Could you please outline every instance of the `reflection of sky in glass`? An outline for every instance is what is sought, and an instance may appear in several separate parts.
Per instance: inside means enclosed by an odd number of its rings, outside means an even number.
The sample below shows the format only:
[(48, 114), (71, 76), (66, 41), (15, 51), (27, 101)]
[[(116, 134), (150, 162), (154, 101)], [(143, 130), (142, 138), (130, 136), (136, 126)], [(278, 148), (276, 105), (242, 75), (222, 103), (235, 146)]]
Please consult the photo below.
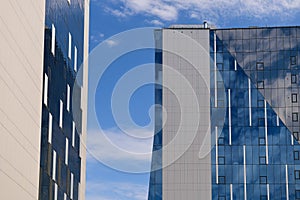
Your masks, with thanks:
[[(292, 113), (298, 112), (298, 103), (291, 103), (292, 93), (297, 94), (299, 83), (291, 83), (291, 75), (294, 74), (299, 77), (298, 65), (300, 56), (297, 50), (300, 46), (300, 28), (256, 28), (252, 29), (241, 29), (217, 30), (217, 67), (220, 72), (224, 81), (225, 91), (231, 89), (231, 113), (232, 145), (229, 145), (229, 117), (227, 113), (224, 127), (220, 136), (224, 138), (225, 144), (218, 146), (218, 156), (225, 159), (225, 165), (218, 164), (218, 177), (225, 177), (225, 184), (217, 184), (216, 152), (216, 146), (212, 152), (212, 178), (213, 184), (212, 199), (225, 198), (230, 200), (230, 185), (232, 183), (233, 199), (244, 199), (244, 165), (243, 146), (245, 144), (247, 199), (259, 199), (267, 195), (267, 186), (269, 189), (270, 199), (277, 199), (286, 198), (286, 188), (285, 165), (288, 164), (289, 198), (295, 198), (295, 190), (300, 189), (294, 176), (294, 170), (299, 161), (294, 159), (294, 151), (299, 151), (300, 147), (296, 141), (292, 141), (291, 136), (292, 132), (299, 131), (299, 122), (292, 122)], [(249, 126), (249, 107), (248, 76), (251, 81), (251, 126)], [(265, 126), (265, 115), (264, 100), (266, 100), (267, 122), (267, 134), (268, 148), (266, 149)], [(290, 60), (295, 55), (296, 65), (291, 65)], [(234, 62), (236, 58), (238, 69), (234, 71)], [(266, 150), (268, 150), (268, 165), (266, 165)], [(216, 137), (212, 126), (212, 138)], [(277, 113), (280, 118), (277, 125)], [(257, 89), (258, 83), (261, 89)], [(217, 120), (212, 117), (212, 121)]]

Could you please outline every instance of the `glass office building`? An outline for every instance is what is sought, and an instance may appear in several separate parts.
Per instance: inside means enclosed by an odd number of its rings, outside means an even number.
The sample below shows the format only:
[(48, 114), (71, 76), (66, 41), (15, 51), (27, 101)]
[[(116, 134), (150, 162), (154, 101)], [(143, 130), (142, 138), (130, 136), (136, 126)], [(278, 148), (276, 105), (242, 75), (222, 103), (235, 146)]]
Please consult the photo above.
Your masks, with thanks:
[(88, 65), (86, 61), (88, 53), (89, 5), (89, 0), (42, 0), (34, 2), (30, 0), (14, 1), (6, 0), (1, 2), (0, 14), (1, 22), (1, 44), (3, 50), (0, 55), (1, 69), (0, 86), (3, 97), (0, 103), (0, 116), (1, 120), (0, 131), (0, 184), (2, 189), (0, 193), (0, 199), (66, 200), (85, 199), (85, 168), (86, 150), (84, 146), (86, 135), (87, 101), (87, 85)]
[(156, 135), (154, 139), (152, 170), (150, 180), (149, 199), (216, 199), (220, 200), (245, 199), (300, 199), (300, 180), (299, 111), (300, 39), (300, 27), (282, 27), (218, 29), (204, 26), (176, 26), (156, 31), (155, 36), (157, 45), (156, 64)]

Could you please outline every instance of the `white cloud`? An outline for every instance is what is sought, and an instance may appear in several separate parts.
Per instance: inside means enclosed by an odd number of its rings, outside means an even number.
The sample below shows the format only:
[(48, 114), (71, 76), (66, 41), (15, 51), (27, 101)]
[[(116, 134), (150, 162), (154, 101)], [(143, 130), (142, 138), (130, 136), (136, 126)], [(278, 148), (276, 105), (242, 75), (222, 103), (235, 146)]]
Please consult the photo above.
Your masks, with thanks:
[(110, 40), (106, 40), (105, 42), (109, 47), (113, 47), (118, 45), (120, 43), (118, 41), (112, 40), (108, 39)]
[(123, 6), (113, 14), (117, 16), (125, 16), (137, 14), (143, 14), (159, 18), (164, 21), (173, 21), (177, 20), (179, 12), (187, 12), (191, 18), (216, 20), (221, 19), (225, 19), (229, 17), (236, 17), (240, 16), (253, 17), (260, 19), (267, 17), (274, 16), (283, 18), (292, 14), (292, 13), (299, 12), (300, 6), (300, 0), (264, 0), (266, 1), (258, 0), (187, 0), (181, 1), (183, 0), (121, 0)]
[(135, 184), (128, 182), (105, 182), (105, 184), (101, 183), (101, 181), (97, 182), (89, 181), (87, 181), (87, 200), (117, 200), (121, 199), (140, 200), (145, 200), (147, 199), (148, 191), (148, 185), (136, 184)]
[(157, 26), (162, 26), (165, 24), (159, 20), (152, 20), (150, 21), (146, 20), (147, 23)]
[[(152, 131), (144, 130), (127, 130), (125, 131), (131, 134), (130, 136), (120, 131), (116, 130), (107, 130), (105, 131), (89, 131), (87, 137), (87, 151), (88, 153), (87, 158), (89, 162), (97, 161), (102, 163), (110, 167), (121, 171), (134, 172), (143, 172), (150, 171), (152, 151), (153, 138), (152, 137), (145, 139), (142, 138), (146, 135), (153, 135)], [(141, 138), (133, 137), (131, 135), (137, 136), (137, 133), (140, 133)]]

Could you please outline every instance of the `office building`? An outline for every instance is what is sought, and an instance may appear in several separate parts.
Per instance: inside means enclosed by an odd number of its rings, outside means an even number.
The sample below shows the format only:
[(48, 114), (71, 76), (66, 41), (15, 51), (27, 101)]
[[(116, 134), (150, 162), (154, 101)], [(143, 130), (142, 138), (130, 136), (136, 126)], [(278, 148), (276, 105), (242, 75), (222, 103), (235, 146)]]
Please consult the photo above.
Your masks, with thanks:
[(300, 189), (299, 100), (300, 84), (299, 80), (300, 70), (300, 27), (259, 27), (219, 29), (206, 24), (202, 25), (176, 25), (163, 29), (155, 31), (156, 51), (156, 84), (155, 88), (156, 120), (152, 162), (152, 169), (149, 188), (149, 199), (173, 199), (211, 199), (215, 200), (252, 199), (300, 199)]
[(1, 129), (0, 134), (1, 138), (0, 163), (0, 182), (1, 188), (0, 199), (52, 199), (56, 200), (63, 199), (84, 199), (85, 187), (85, 153), (87, 94), (87, 78), (88, 66), (86, 60), (88, 53), (89, 0), (62, 0), (56, 1), (50, 0), (33, 2), (28, 0), (21, 1), (13, 0), (5, 0), (1, 6), (1, 42), (2, 48), (0, 56), (1, 70), (0, 81), (2, 97), (0, 104)]

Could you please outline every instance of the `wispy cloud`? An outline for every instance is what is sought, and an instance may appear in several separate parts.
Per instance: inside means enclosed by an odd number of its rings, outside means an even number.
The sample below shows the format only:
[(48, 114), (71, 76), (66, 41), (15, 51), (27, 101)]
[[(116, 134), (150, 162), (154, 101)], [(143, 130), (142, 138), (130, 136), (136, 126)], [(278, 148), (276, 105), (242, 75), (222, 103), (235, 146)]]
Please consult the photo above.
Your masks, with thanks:
[(229, 17), (237, 17), (239, 16), (254, 17), (258, 19), (262, 19), (266, 17), (274, 16), (283, 18), (293, 14), (294, 13), (299, 12), (300, 6), (300, 0), (264, 0), (266, 1), (258, 0), (203, 0), (155, 0), (120, 0), (121, 4), (121, 7), (113, 12), (114, 15), (123, 17), (138, 14), (144, 14), (149, 16), (156, 17), (164, 21), (176, 21), (180, 12), (186, 12), (192, 18), (196, 18), (213, 20), (225, 19)]
[(110, 40), (106, 40), (105, 42), (108, 46), (109, 47), (113, 47), (118, 45), (119, 43), (119, 42), (114, 40), (108, 39)]
[(165, 24), (159, 20), (150, 20), (152, 21), (146, 20), (146, 22), (152, 25), (157, 26), (162, 26)]
[[(102, 163), (113, 168), (121, 171), (134, 172), (145, 172), (150, 170), (153, 138), (152, 137), (145, 139), (142, 138), (147, 135), (152, 135), (152, 131), (144, 130), (126, 130), (130, 135), (124, 133), (118, 130), (104, 130), (100, 131), (89, 131), (87, 138), (87, 147), (88, 153), (87, 158), (89, 162), (97, 161)], [(137, 136), (138, 134), (142, 137), (139, 138), (131, 136), (132, 135)]]
[(134, 184), (130, 182), (107, 182), (104, 184), (100, 182), (87, 181), (87, 194), (88, 194), (86, 198), (88, 200), (120, 200), (118, 199), (127, 200), (145, 200), (147, 199), (148, 189), (148, 185), (136, 184)]

